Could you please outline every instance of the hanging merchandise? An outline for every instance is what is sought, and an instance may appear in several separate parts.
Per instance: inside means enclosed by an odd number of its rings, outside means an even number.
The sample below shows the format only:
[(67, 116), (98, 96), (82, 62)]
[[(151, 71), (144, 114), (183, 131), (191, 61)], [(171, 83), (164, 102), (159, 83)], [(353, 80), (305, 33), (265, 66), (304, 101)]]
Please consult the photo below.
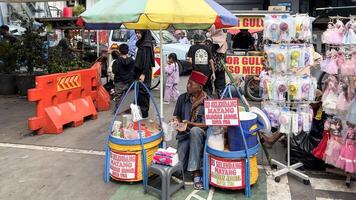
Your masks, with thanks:
[(293, 41), (311, 42), (312, 38), (312, 24), (313, 18), (309, 17), (308, 15), (304, 15), (300, 14), (299, 15), (291, 16), (288, 14), (284, 14), (282, 15), (266, 15), (264, 22), (264, 34), (263, 36), (265, 40), (268, 40), (274, 43), (289, 43)]
[(330, 139), (330, 124), (329, 120), (326, 120), (324, 124), (324, 128), (323, 137), (322, 139), (316, 148), (314, 148), (312, 152), (315, 157), (321, 160), (325, 157), (325, 153), (329, 139)]
[(334, 118), (330, 120), (330, 130), (331, 136), (327, 144), (327, 146), (323, 160), (328, 164), (334, 165), (335, 167), (338, 157), (339, 157), (342, 145), (342, 139), (341, 135), (342, 127), (342, 122), (341, 120), (337, 118)]
[[(356, 22), (354, 16), (350, 16), (352, 17), (330, 17), (331, 22), (329, 22), (327, 30), (322, 34), (322, 42), (328, 44), (339, 45), (344, 44), (348, 45), (352, 44), (356, 44)], [(341, 19), (346, 20), (348, 20), (345, 25), (341, 20)]]
[[(273, 159), (270, 161), (283, 169), (272, 174), (278, 183), (279, 176), (290, 172), (303, 179), (305, 184), (309, 184), (309, 177), (295, 170), (304, 165), (299, 162), (307, 159), (298, 160), (294, 165), (290, 165), (290, 139), (301, 136), (301, 138), (309, 138), (308, 134), (311, 130), (314, 113), (309, 104), (315, 101), (317, 85), (316, 79), (307, 75), (303, 76), (296, 74), (314, 65), (314, 49), (312, 45), (307, 43), (312, 41), (312, 23), (313, 19), (307, 15), (299, 15), (294, 16), (286, 15), (266, 15), (264, 23), (264, 39), (267, 40), (264, 47), (266, 55), (267, 61), (268, 74), (260, 77), (261, 94), (263, 99), (262, 108), (269, 118), (272, 127), (277, 128), (279, 133), (286, 133), (287, 141), (287, 166)], [(294, 148), (294, 154), (296, 151), (298, 155), (306, 155), (301, 151), (309, 150), (312, 148), (308, 147), (306, 148)], [(309, 146), (309, 139), (303, 141), (303, 146)], [(310, 151), (305, 153), (312, 157)], [(306, 156), (302, 156), (297, 159), (305, 157)]]
[(348, 80), (345, 76), (339, 83), (339, 88), (338, 86), (339, 91), (339, 95), (337, 99), (336, 106), (337, 111), (342, 114), (347, 112), (351, 105), (351, 95), (353, 95), (350, 88)]
[(313, 51), (313, 46), (308, 44), (295, 44), (291, 45), (285, 44), (281, 45), (273, 44), (269, 44), (264, 47), (267, 57), (268, 66), (271, 68), (273, 72), (278, 73), (283, 73), (292, 72), (298, 69), (308, 67), (314, 64)]
[(329, 76), (327, 80), (325, 81), (326, 87), (322, 97), (322, 106), (324, 111), (328, 114), (334, 114), (336, 113), (337, 95), (337, 78), (334, 76)]
[(288, 98), (289, 100), (300, 101), (304, 100), (305, 101), (313, 101), (315, 98), (315, 94), (317, 86), (317, 81), (314, 77), (304, 76), (295, 76), (287, 75), (289, 76), (277, 75), (267, 75), (262, 77), (260, 83), (261, 90), (263, 98), (267, 100), (281, 101), (285, 101), (287, 98), (287, 94), (289, 94)]
[(295, 36), (294, 39), (297, 40), (301, 40), (307, 42), (311, 42), (312, 34), (312, 22), (311, 18), (305, 15), (299, 15), (297, 14), (294, 19)]
[(335, 166), (344, 170), (347, 172), (351, 173), (355, 173), (356, 171), (356, 129), (354, 125), (350, 124), (349, 125), (348, 129), (346, 133), (346, 137), (341, 148), (339, 157), (336, 162)]

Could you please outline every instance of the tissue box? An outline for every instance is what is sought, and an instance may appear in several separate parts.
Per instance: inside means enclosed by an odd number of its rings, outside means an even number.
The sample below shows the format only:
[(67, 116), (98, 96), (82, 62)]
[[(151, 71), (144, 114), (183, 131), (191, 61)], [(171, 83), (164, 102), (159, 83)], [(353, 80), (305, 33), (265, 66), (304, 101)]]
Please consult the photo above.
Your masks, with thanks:
[(173, 148), (169, 147), (168, 149), (162, 149), (160, 148), (155, 154), (154, 152), (153, 158), (153, 162), (156, 164), (171, 166), (175, 166), (179, 161), (177, 150)]

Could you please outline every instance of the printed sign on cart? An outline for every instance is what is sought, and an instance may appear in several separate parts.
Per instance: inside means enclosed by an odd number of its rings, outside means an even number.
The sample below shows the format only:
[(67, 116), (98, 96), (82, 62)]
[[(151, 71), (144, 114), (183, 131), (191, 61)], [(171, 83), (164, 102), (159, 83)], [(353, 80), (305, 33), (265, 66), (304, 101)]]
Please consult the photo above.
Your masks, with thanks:
[(227, 160), (220, 158), (212, 156), (210, 156), (210, 184), (221, 188), (234, 189), (239, 189), (244, 187), (244, 175), (243, 177), (244, 169), (244, 164), (243, 160)]
[(120, 154), (113, 151), (111, 151), (110, 164), (110, 172), (111, 176), (115, 179), (124, 180), (133, 180), (137, 179), (137, 171), (138, 155), (136, 154), (124, 154), (120, 153)]
[(239, 103), (238, 99), (223, 99), (221, 100), (205, 100), (204, 104), (205, 112), (205, 121), (206, 125), (225, 126), (235, 126), (239, 125), (239, 116), (238, 107)]
[(261, 72), (263, 68), (263, 56), (244, 56), (228, 55), (226, 58), (226, 66), (228, 69), (232, 74), (249, 75), (259, 75)]

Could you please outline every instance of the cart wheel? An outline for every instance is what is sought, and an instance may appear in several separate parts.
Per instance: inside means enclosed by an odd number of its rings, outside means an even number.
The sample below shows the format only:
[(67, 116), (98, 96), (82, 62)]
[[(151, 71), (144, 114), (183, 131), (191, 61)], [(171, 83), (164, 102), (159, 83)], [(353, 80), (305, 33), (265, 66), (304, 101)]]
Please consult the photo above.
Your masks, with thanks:
[(279, 183), (280, 181), (280, 177), (275, 177), (274, 181), (275, 179), (275, 182)]
[(277, 165), (273, 164), (271, 166), (272, 171), (273, 170), (277, 169)]
[(303, 180), (303, 183), (306, 185), (310, 185), (310, 180)]
[(349, 182), (346, 182), (346, 185), (349, 189), (351, 185)]

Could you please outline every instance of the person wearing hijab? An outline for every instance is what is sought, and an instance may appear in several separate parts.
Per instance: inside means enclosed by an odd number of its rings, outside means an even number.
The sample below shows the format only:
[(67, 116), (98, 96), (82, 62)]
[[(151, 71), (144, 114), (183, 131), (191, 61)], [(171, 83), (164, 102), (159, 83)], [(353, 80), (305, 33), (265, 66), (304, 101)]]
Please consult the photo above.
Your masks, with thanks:
[[(138, 40), (136, 41), (137, 50), (134, 67), (135, 67), (135, 77), (145, 84), (149, 88), (151, 87), (152, 71), (152, 67), (155, 67), (153, 40), (153, 38), (150, 31), (146, 30), (135, 30), (136, 36)], [(140, 106), (143, 118), (147, 118), (149, 109), (150, 102), (150, 98), (148, 93), (146, 92), (142, 86), (140, 86), (138, 101), (138, 105)]]
[(226, 41), (227, 37), (227, 34), (221, 29), (216, 29), (214, 25), (213, 25), (207, 34), (208, 38), (210, 38), (212, 43), (211, 48), (212, 55), (214, 63), (215, 69), (215, 74), (216, 78), (213, 82), (216, 92), (219, 95), (225, 87), (226, 86), (224, 65), (225, 65), (226, 60), (226, 54), (228, 47), (228, 45)]

